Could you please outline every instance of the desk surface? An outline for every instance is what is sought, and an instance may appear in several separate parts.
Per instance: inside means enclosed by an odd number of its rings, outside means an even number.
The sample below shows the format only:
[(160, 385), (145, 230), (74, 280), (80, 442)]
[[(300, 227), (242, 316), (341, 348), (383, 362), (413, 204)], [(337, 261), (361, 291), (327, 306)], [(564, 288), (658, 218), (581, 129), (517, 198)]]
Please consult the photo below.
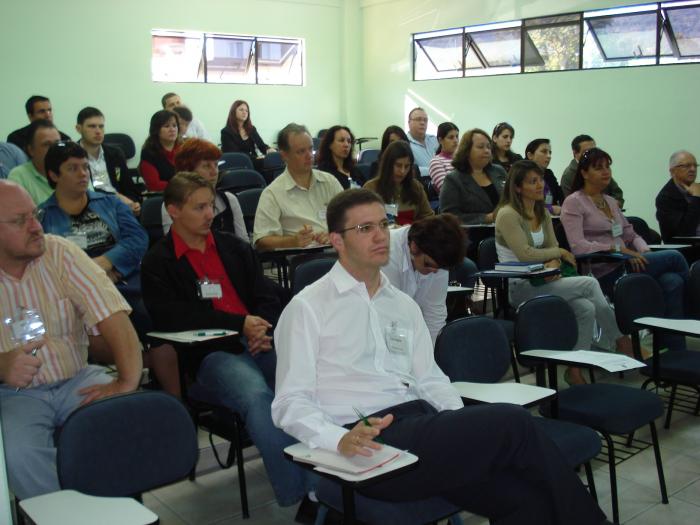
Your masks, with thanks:
[(474, 228), (495, 228), (495, 223), (481, 223), (479, 224), (461, 224), (461, 227), (465, 229)]
[(677, 332), (696, 337), (700, 336), (700, 321), (692, 319), (670, 319), (654, 317), (645, 317), (641, 318), (635, 319), (635, 324), (644, 327), (666, 329)]
[(548, 277), (562, 273), (559, 268), (552, 268), (524, 273), (499, 271), (493, 270), (484, 270), (474, 275), (481, 277), (485, 277), (507, 279), (530, 279), (540, 277)]
[(23, 512), (34, 522), (38, 525), (148, 525), (158, 522), (158, 516), (138, 502), (132, 498), (110, 498), (91, 496), (71, 490), (65, 490), (22, 500), (20, 506)]
[(448, 294), (455, 293), (459, 293), (470, 294), (474, 292), (474, 289), (470, 287), (456, 286), (448, 286), (447, 292)]
[(676, 250), (686, 249), (693, 245), (688, 244), (649, 244), (648, 247), (652, 250), (677, 249)]
[(224, 329), (205, 329), (200, 330), (194, 330), (178, 332), (159, 332), (155, 331), (146, 333), (150, 337), (185, 344), (194, 344), (239, 335), (236, 331)]
[(453, 382), (452, 384), (462, 398), (468, 399), (485, 403), (509, 403), (524, 406), (528, 406), (550, 397), (556, 394), (555, 390), (547, 388), (519, 383), (484, 383), (462, 382)]

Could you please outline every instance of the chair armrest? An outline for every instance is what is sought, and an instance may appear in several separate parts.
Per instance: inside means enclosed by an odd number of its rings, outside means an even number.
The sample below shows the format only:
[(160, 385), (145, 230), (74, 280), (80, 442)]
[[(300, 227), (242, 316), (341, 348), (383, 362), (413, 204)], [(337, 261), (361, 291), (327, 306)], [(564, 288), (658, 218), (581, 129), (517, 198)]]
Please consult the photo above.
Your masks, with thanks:
[(659, 329), (682, 334), (687, 336), (700, 337), (700, 321), (691, 319), (671, 319), (656, 317), (643, 317), (634, 320), (634, 324), (640, 328), (653, 329)]

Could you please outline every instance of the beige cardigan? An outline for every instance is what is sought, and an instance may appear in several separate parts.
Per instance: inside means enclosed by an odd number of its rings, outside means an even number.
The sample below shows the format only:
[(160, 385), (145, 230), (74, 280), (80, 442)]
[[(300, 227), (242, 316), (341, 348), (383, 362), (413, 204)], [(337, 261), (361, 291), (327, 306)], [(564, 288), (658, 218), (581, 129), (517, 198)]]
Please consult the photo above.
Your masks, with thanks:
[(535, 248), (528, 221), (521, 216), (517, 211), (510, 206), (505, 206), (498, 211), (495, 223), (495, 237), (497, 243), (510, 249), (520, 262), (543, 262), (554, 259), (559, 259), (561, 255), (549, 213), (545, 210), (545, 218), (542, 224), (544, 236), (543, 248)]

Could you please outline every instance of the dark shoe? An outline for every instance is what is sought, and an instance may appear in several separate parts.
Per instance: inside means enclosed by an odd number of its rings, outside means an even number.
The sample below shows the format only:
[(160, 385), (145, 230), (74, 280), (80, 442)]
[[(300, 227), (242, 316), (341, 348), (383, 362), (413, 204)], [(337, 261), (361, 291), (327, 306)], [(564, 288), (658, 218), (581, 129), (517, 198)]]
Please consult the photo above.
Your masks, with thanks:
[(308, 525), (314, 525), (320, 505), (318, 502), (314, 502), (305, 495), (299, 505), (294, 521), (301, 524)]

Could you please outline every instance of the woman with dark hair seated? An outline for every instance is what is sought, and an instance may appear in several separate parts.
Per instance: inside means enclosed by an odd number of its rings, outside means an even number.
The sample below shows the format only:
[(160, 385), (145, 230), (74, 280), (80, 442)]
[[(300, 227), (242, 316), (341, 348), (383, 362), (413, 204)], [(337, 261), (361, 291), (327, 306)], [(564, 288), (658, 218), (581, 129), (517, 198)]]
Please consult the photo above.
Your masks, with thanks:
[[(128, 206), (113, 194), (89, 191), (88, 187), (90, 175), (87, 153), (79, 144), (59, 142), (51, 146), (47, 153), (45, 163), (49, 184), (55, 189), (54, 194), (41, 205), (44, 215), (41, 221), (44, 232), (62, 236), (76, 243), (109, 277), (132, 307), (131, 319), (142, 341), (150, 329), (150, 320), (141, 299), (140, 280), (140, 264), (148, 246), (147, 234)], [(145, 366), (152, 368), (162, 388), (175, 396), (180, 396), (179, 378), (177, 368), (177, 358), (173, 347), (166, 344), (148, 349), (143, 355)], [(97, 339), (91, 341), (91, 356), (101, 362), (112, 363), (113, 356), (105, 354)]]
[(513, 163), (522, 160), (522, 156), (512, 151), (511, 147), (514, 136), (514, 128), (508, 122), (501, 122), (495, 126), (492, 134), (493, 154), (493, 158), (492, 163), (501, 166), (507, 174)]
[(159, 192), (164, 190), (168, 182), (175, 175), (174, 158), (180, 144), (178, 116), (174, 112), (167, 110), (160, 110), (151, 117), (149, 128), (149, 134), (142, 148), (139, 166), (139, 171), (149, 191)]
[[(509, 280), (509, 297), (513, 308), (535, 296), (546, 294), (557, 295), (567, 300), (576, 316), (579, 327), (576, 349), (591, 349), (595, 321), (603, 332), (597, 346), (632, 355), (632, 346), (630, 338), (619, 331), (614, 315), (595, 278), (576, 275), (576, 261), (572, 254), (558, 245), (553, 229), (551, 217), (544, 205), (544, 180), (541, 168), (533, 161), (519, 161), (514, 163), (508, 176), (498, 210), (495, 227), (496, 245), (499, 262), (544, 263), (546, 268), (560, 268), (563, 274), (545, 278), (541, 281), (522, 279)], [(568, 383), (585, 383), (579, 368), (569, 368), (565, 376)]]
[(163, 109), (155, 112), (151, 118), (151, 122), (148, 128), (148, 136), (141, 149), (141, 160), (139, 164), (139, 172), (149, 191), (163, 191), (175, 174), (175, 155), (180, 145), (180, 122), (177, 115), (171, 111)]
[(404, 141), (396, 141), (388, 145), (380, 158), (379, 175), (366, 183), (363, 187), (373, 191), (381, 196), (386, 205), (396, 205), (396, 222), (401, 225), (410, 224), (415, 220), (434, 215), (423, 186), (413, 177), (414, 158), (409, 143)]
[(221, 131), (221, 143), (223, 152), (239, 152), (247, 154), (251, 159), (256, 170), (262, 173), (263, 167), (263, 158), (267, 153), (276, 151), (275, 149), (265, 144), (251, 120), (249, 106), (247, 102), (242, 100), (236, 100), (232, 105), (229, 112), (226, 125)]
[(506, 174), (500, 166), (491, 164), (491, 140), (485, 131), (478, 129), (473, 129), (466, 132), (463, 136), (454, 157), (452, 164), (455, 169), (445, 177), (440, 194), (440, 212), (447, 212), (455, 214), (464, 224), (489, 224), (494, 222), (496, 209), (506, 180)]
[[(370, 167), (370, 178), (374, 178), (378, 174), (379, 168), (379, 160), (389, 144), (396, 141), (400, 141), (409, 142), (408, 137), (404, 130), (398, 126), (394, 125), (390, 125), (385, 130), (382, 135), (379, 154), (377, 160), (373, 161)], [(419, 176), (417, 168), (416, 169), (416, 176)]]
[(443, 122), (438, 126), (437, 137), (439, 144), (436, 154), (431, 160), (429, 166), (429, 173), (432, 185), (439, 194), (444, 179), (447, 174), (453, 171), (452, 160), (459, 143), (459, 130), (457, 126), (450, 122)]
[(543, 172), (544, 182), (544, 204), (551, 215), (557, 216), (561, 214), (561, 205), (564, 199), (564, 194), (555, 176), (552, 171), (547, 168), (551, 160), (552, 152), (549, 139), (543, 138), (539, 138), (530, 142), (527, 146), (525, 151), (527, 159), (535, 162)]
[[(651, 252), (645, 241), (638, 235), (619, 209), (617, 201), (603, 192), (611, 182), (612, 173), (610, 167), (612, 163), (611, 156), (600, 148), (591, 148), (581, 156), (572, 185), (572, 193), (566, 198), (562, 207), (561, 220), (573, 253), (577, 255), (600, 252), (619, 253), (629, 256), (626, 262), (599, 263), (592, 265), (592, 272), (599, 280), (601, 287), (606, 294), (612, 296), (615, 281), (624, 273), (626, 263), (634, 272), (646, 272), (657, 281), (663, 290), (666, 306), (666, 316), (670, 318), (684, 318), (684, 294), (689, 275), (688, 265), (684, 257), (677, 250), (666, 250)], [(663, 336), (665, 345), (672, 349), (685, 349), (685, 338), (681, 336)]]
[(354, 146), (355, 138), (350, 129), (345, 126), (335, 125), (327, 130), (322, 139), (319, 148), (317, 169), (332, 174), (338, 181), (344, 189), (348, 189), (354, 184), (358, 186), (362, 185), (365, 181), (362, 175), (355, 166), (354, 151)]
[[(176, 172), (194, 172), (200, 175), (216, 189), (219, 175), (218, 170), (218, 162), (222, 155), (221, 150), (211, 142), (197, 138), (190, 138), (183, 143), (175, 158), (175, 166)], [(211, 226), (212, 230), (231, 232), (244, 240), (249, 242), (249, 238), (240, 204), (237, 198), (233, 193), (215, 190), (214, 217)], [(161, 209), (162, 224), (164, 233), (168, 232), (172, 223), (171, 218), (163, 205)]]

